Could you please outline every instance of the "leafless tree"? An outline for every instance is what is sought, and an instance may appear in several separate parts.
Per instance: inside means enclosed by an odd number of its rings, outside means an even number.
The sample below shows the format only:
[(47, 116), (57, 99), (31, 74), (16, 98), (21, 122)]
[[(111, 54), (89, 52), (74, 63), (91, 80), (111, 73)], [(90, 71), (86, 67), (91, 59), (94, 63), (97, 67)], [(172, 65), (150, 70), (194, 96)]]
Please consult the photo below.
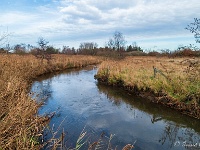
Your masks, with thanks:
[(193, 33), (196, 41), (196, 43), (200, 43), (200, 19), (194, 18), (194, 23), (190, 23), (186, 28), (188, 30), (192, 33)]
[(108, 47), (111, 48), (112, 48), (118, 51), (126, 49), (125, 48), (126, 41), (125, 38), (121, 32), (117, 31), (116, 31), (113, 36), (113, 38), (110, 38), (108, 42)]
[(111, 37), (108, 42), (108, 47), (111, 49), (115, 49), (115, 46), (114, 41)]
[(83, 42), (85, 43), (80, 43), (80, 47), (79, 45), (80, 49), (91, 49), (89, 50), (94, 49), (98, 47), (98, 44), (93, 42)]
[[(8, 40), (9, 35), (10, 37), (10, 33), (8, 32), (8, 28), (6, 31), (2, 32), (0, 30), (0, 47), (7, 43), (9, 43)], [(7, 51), (8, 53), (8, 50)]]
[(49, 42), (44, 39), (45, 38), (41, 37), (37, 40), (39, 41), (37, 42), (40, 47), (41, 50), (44, 51), (46, 50), (47, 46), (47, 45)]
[(74, 47), (70, 48), (69, 46), (63, 46), (62, 53), (64, 54), (71, 55), (75, 55), (76, 53), (76, 51)]
[(83, 42), (85, 43), (80, 43), (79, 49), (79, 53), (81, 54), (96, 55), (97, 51), (98, 44), (94, 42)]
[(41, 59), (42, 63), (44, 58), (45, 59), (49, 62), (51, 59), (51, 54), (49, 54), (47, 53), (48, 43), (50, 42), (46, 41), (43, 37), (41, 37), (37, 40), (39, 41), (37, 42), (39, 46), (39, 48), (37, 48), (36, 54), (33, 54), (37, 57), (35, 58)]

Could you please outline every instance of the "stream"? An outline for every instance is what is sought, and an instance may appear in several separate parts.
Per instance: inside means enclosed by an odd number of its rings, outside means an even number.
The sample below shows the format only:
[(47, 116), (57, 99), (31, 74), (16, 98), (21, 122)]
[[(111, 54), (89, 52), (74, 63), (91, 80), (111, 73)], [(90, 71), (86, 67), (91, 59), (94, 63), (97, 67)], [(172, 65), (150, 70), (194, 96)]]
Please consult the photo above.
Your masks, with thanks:
[[(145, 99), (136, 96), (130, 95), (125, 91), (121, 89), (100, 84), (94, 79), (94, 75), (97, 73), (97, 69), (90, 66), (83, 69), (72, 69), (57, 73), (44, 75), (36, 79), (32, 85), (31, 90), (31, 95), (38, 103), (42, 102), (43, 104), (38, 111), (40, 116), (55, 112), (55, 114), (49, 123), (48, 128), (45, 130), (44, 141), (54, 138), (59, 138), (63, 132), (63, 146), (69, 148), (74, 148), (81, 133), (86, 132), (83, 142), (86, 142), (80, 149), (87, 149), (88, 145), (101, 140), (101, 149), (107, 149), (108, 145), (111, 145), (113, 149), (115, 148), (120, 150), (127, 144), (134, 144), (134, 150), (166, 150), (171, 149), (175, 150), (192, 149), (200, 149), (200, 121), (187, 116), (183, 115), (176, 111), (159, 105), (154, 104)], [(51, 145), (50, 143), (43, 149), (50, 149)]]

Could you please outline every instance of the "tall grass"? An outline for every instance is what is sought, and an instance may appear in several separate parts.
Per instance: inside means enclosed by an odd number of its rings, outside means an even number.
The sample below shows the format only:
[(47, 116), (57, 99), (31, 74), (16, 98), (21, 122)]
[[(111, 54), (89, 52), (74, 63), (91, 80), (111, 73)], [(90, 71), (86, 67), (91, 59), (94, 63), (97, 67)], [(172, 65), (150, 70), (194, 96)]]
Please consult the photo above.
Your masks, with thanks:
[[(65, 140), (65, 138), (64, 129), (61, 135), (60, 139), (54, 139), (56, 138), (49, 139), (51, 140), (46, 143), (47, 144), (49, 149), (56, 150), (56, 149), (69, 150), (78, 150), (82, 149), (95, 150), (117, 150), (117, 146), (114, 147), (112, 144), (112, 140), (115, 135), (111, 134), (109, 137), (104, 135), (106, 134), (103, 131), (102, 133), (99, 137), (95, 138), (92, 135), (92, 134), (85, 130), (85, 127), (80, 134), (77, 140), (74, 148), (66, 147)], [(129, 150), (133, 149), (136, 142), (136, 141), (132, 144), (127, 144), (121, 149), (124, 150)], [(51, 143), (53, 144), (48, 144)]]
[(43, 62), (31, 55), (21, 56), (8, 54), (10, 55), (0, 55), (0, 149), (39, 149), (40, 147), (38, 141), (44, 128), (45, 123), (49, 119), (46, 117), (38, 117), (37, 112), (39, 105), (34, 101), (29, 98), (28, 93), (30, 85), (34, 78), (40, 75), (50, 72), (62, 70), (69, 68), (76, 67), (83, 67), (92, 64), (96, 64), (100, 62), (100, 58), (89, 56), (76, 56), (54, 55), (52, 57), (52, 61), (48, 62), (44, 60)]
[[(126, 57), (125, 59), (118, 61), (111, 60), (105, 61), (100, 65), (96, 78), (111, 85), (118, 85), (124, 87), (130, 91), (139, 92), (139, 93), (143, 92), (147, 92), (152, 93), (162, 100), (169, 104), (172, 103), (171, 106), (174, 103), (180, 102), (186, 104), (193, 104), (198, 107), (193, 108), (198, 109), (196, 113), (196, 117), (200, 118), (199, 104), (200, 102), (200, 58), (177, 58), (153, 57), (145, 56), (143, 57)], [(155, 68), (157, 73), (154, 75)], [(169, 99), (174, 101), (168, 101)], [(188, 107), (185, 104), (184, 107)], [(182, 107), (178, 109), (183, 109)]]

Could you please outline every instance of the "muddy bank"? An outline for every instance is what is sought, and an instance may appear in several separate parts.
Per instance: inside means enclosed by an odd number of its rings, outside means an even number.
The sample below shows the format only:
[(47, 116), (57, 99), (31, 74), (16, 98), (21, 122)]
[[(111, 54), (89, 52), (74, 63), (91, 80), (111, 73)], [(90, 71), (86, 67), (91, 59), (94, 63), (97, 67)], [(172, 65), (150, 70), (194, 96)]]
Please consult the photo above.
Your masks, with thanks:
[(142, 88), (141, 90), (136, 86), (126, 86), (122, 80), (118, 80), (114, 83), (109, 83), (108, 78), (105, 76), (101, 76), (95, 75), (94, 78), (98, 80), (98, 82), (111, 86), (115, 86), (123, 89), (129, 93), (127, 94), (131, 94), (140, 96), (140, 97), (148, 99), (151, 102), (157, 104), (163, 105), (172, 109), (174, 109), (180, 112), (181, 113), (197, 119), (200, 119), (200, 107), (198, 103), (196, 101), (188, 103), (181, 102), (167, 95), (167, 93), (162, 92), (156, 93), (152, 90), (150, 88), (148, 89), (143, 90)]

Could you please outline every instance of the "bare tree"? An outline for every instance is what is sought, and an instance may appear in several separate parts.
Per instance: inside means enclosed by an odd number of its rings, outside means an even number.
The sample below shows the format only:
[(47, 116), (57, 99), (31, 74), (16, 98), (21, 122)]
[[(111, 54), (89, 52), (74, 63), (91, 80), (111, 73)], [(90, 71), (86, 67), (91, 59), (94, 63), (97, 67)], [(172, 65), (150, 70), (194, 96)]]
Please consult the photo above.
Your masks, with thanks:
[(75, 55), (77, 53), (74, 47), (70, 48), (69, 46), (63, 46), (62, 53), (63, 54), (71, 55)]
[(111, 37), (108, 42), (108, 47), (111, 49), (115, 49), (115, 46), (114, 41)]
[(7, 40), (8, 34), (4, 33), (0, 35), (0, 43), (1, 41), (0, 46), (1, 46), (7, 42)]
[(190, 23), (186, 28), (188, 30), (192, 33), (194, 33), (194, 38), (195, 36), (196, 43), (200, 43), (200, 19), (194, 18), (194, 23)]
[(117, 31), (116, 31), (113, 36), (113, 38), (110, 38), (108, 42), (108, 46), (109, 48), (113, 48), (118, 51), (126, 49), (125, 48), (126, 41), (125, 38), (121, 32)]
[(40, 50), (45, 51), (47, 47), (47, 44), (50, 42), (46, 41), (43, 37), (41, 37), (37, 40), (39, 41), (37, 42), (40, 47)]
[[(1, 32), (0, 30), (0, 47), (7, 43), (9, 43), (8, 40), (9, 35), (10, 37), (10, 33), (8, 33), (8, 28), (5, 32)], [(8, 53), (8, 50), (7, 51)]]
[(98, 44), (94, 42), (83, 42), (85, 43), (80, 43), (79, 49), (79, 53), (89, 55), (96, 55), (97, 51)]
[(82, 49), (87, 49), (91, 50), (97, 48), (98, 46), (98, 44), (93, 42), (83, 42), (85, 43), (80, 43), (80, 44), (79, 48)]
[(43, 59), (45, 59), (49, 62), (51, 59), (51, 54), (47, 53), (48, 43), (50, 42), (46, 41), (43, 37), (41, 37), (37, 40), (39, 41), (37, 42), (39, 46), (39, 48), (37, 48), (37, 50), (36, 54), (33, 55), (37, 56), (35, 57), (41, 59), (43, 63)]

